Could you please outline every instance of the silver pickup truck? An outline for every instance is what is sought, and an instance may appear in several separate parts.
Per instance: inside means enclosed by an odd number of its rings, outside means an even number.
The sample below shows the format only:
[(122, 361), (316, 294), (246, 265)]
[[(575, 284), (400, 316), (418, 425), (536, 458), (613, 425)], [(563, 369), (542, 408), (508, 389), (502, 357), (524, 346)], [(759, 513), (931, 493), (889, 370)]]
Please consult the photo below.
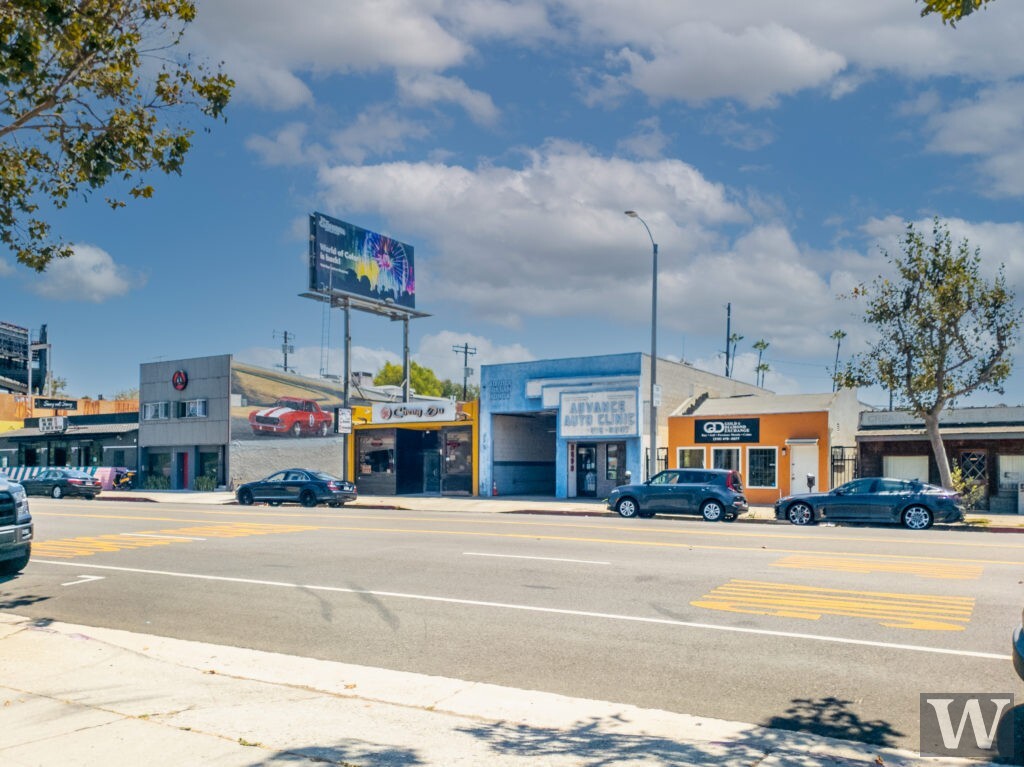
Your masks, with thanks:
[(23, 487), (0, 474), (0, 576), (16, 574), (26, 567), (30, 558), (33, 527), (27, 497)]

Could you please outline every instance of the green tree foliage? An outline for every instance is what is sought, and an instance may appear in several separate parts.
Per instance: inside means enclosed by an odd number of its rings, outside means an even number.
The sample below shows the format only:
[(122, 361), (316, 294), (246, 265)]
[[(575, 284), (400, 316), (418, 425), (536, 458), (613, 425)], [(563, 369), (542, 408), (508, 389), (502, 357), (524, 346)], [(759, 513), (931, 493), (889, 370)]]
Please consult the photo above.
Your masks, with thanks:
[[(226, 75), (189, 60), (173, 62), (168, 51), (179, 43), (185, 28), (196, 16), (195, 2), (187, 0), (4, 0), (0, 2), (0, 238), (24, 265), (42, 272), (53, 258), (71, 255), (71, 247), (54, 234), (42, 207), (64, 208), (73, 197), (86, 198), (112, 181), (123, 182), (131, 198), (149, 198), (154, 190), (144, 180), (148, 171), (180, 174), (194, 130), (160, 119), (194, 108), (210, 118), (221, 118), (235, 83)], [(125, 206), (124, 200), (110, 196), (105, 200), (113, 209)]]
[(121, 390), (115, 393), (114, 400), (118, 401), (139, 400), (139, 387), (134, 387), (125, 390)]
[[(412, 361), (410, 365), (410, 388), (421, 396), (434, 397), (442, 396), (442, 384), (432, 370)], [(375, 385), (393, 385), (402, 386), (404, 378), (402, 365), (386, 362), (373, 379)]]
[(457, 400), (462, 401), (472, 401), (479, 398), (479, 386), (471, 384), (466, 385), (465, 396), (463, 396), (463, 386), (461, 382), (454, 382), (448, 378), (441, 382), (442, 388), (440, 396), (447, 397), (453, 397)]
[(884, 253), (896, 272), (893, 281), (879, 277), (869, 286), (857, 286), (852, 295), (869, 301), (863, 319), (877, 330), (879, 338), (867, 352), (855, 356), (837, 378), (843, 386), (879, 384), (892, 392), (899, 402), (924, 422), (944, 487), (953, 487), (950, 467), (939, 430), (939, 415), (950, 402), (978, 390), (999, 391), (1012, 369), (1010, 353), (1016, 343), (1022, 315), (1000, 269), (991, 283), (982, 278), (980, 250), (971, 250), (965, 239), (955, 249), (947, 227), (936, 217), (930, 243), (908, 223), (900, 257)]
[(979, 9), (986, 6), (990, 0), (924, 0), (924, 7), (921, 12), (922, 17), (937, 12), (941, 17), (943, 22), (955, 27), (957, 21)]

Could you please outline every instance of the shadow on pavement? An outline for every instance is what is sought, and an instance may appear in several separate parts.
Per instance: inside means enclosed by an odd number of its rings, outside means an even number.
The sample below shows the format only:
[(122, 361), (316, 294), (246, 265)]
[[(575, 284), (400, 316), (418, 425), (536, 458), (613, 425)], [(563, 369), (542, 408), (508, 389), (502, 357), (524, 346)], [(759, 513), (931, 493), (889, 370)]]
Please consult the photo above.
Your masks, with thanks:
[(849, 708), (854, 702), (833, 697), (824, 697), (813, 699), (793, 699), (791, 707), (781, 715), (777, 715), (762, 723), (764, 727), (809, 733), (826, 737), (848, 740), (884, 747), (897, 747), (896, 739), (904, 735), (883, 720), (863, 720)]
[(414, 767), (425, 764), (415, 753), (407, 749), (388, 747), (356, 741), (336, 746), (318, 746), (284, 750), (251, 763), (250, 767), (277, 767), (281, 765), (310, 763), (317, 764), (338, 765), (342, 767)]
[[(897, 748), (896, 738), (903, 734), (883, 720), (864, 721), (849, 709), (850, 701), (833, 698), (815, 699), (793, 699), (793, 705), (782, 714), (740, 736), (719, 741), (689, 742), (661, 736), (616, 732), (617, 726), (625, 722), (622, 718), (598, 719), (578, 722), (568, 729), (537, 728), (524, 725), (502, 723), (459, 728), (463, 732), (488, 743), (496, 754), (537, 759), (570, 756), (589, 767), (609, 767), (641, 761), (654, 764), (737, 765), (757, 764), (770, 754), (784, 755), (783, 762), (789, 767), (821, 767), (820, 737), (852, 741), (877, 747)], [(793, 732), (816, 737), (803, 739)]]

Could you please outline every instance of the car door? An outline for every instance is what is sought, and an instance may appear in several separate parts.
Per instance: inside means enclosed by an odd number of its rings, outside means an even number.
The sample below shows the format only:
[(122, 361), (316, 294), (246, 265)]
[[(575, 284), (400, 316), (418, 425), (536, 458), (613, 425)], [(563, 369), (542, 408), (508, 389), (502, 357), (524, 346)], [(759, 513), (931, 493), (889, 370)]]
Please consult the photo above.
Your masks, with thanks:
[(259, 485), (253, 489), (254, 499), (260, 501), (281, 501), (284, 497), (284, 485), (286, 477), (286, 472), (281, 471), (271, 475), (259, 483)]
[(44, 470), (35, 476), (24, 480), (22, 484), (27, 494), (33, 495), (44, 494), (48, 494), (47, 481), (49, 477), (53, 472), (50, 470)]
[(309, 485), (309, 479), (305, 472), (297, 471), (288, 471), (282, 486), (283, 490), (282, 496), (282, 500), (288, 502), (298, 502), (301, 492)]
[(704, 490), (710, 479), (709, 472), (698, 470), (682, 470), (680, 474), (679, 481), (676, 486), (676, 492), (674, 498), (675, 509), (680, 513), (698, 513), (699, 505), (705, 494)]
[(832, 520), (863, 521), (870, 518), (870, 510), (873, 505), (878, 503), (878, 499), (874, 492), (877, 482), (877, 478), (861, 478), (847, 483), (839, 488), (834, 494), (830, 494), (824, 503), (827, 518)]
[(902, 508), (914, 493), (911, 487), (911, 483), (904, 480), (883, 478), (878, 481), (874, 494), (876, 501), (870, 508), (869, 517), (864, 521), (881, 522), (899, 522)]
[(677, 510), (679, 501), (679, 489), (677, 485), (680, 478), (680, 472), (673, 470), (666, 470), (654, 476), (645, 487), (644, 499), (640, 501), (641, 507), (644, 511), (659, 512), (672, 512)]

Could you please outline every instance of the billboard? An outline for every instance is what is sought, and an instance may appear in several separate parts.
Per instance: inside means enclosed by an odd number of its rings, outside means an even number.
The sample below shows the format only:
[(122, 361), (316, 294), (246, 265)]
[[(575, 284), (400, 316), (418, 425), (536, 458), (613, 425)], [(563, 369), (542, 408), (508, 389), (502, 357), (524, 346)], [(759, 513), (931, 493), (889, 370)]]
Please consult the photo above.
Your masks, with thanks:
[(334, 425), (334, 410), (342, 405), (344, 396), (343, 388), (331, 381), (308, 378), (279, 370), (265, 369), (232, 360), (231, 374), (231, 440), (259, 440), (268, 445), (278, 446), (291, 440), (300, 440), (305, 442), (339, 437)]
[(389, 299), (398, 305), (411, 309), (415, 308), (414, 256), (412, 246), (319, 213), (314, 213), (310, 218), (310, 290), (326, 294), (346, 293), (382, 302)]

